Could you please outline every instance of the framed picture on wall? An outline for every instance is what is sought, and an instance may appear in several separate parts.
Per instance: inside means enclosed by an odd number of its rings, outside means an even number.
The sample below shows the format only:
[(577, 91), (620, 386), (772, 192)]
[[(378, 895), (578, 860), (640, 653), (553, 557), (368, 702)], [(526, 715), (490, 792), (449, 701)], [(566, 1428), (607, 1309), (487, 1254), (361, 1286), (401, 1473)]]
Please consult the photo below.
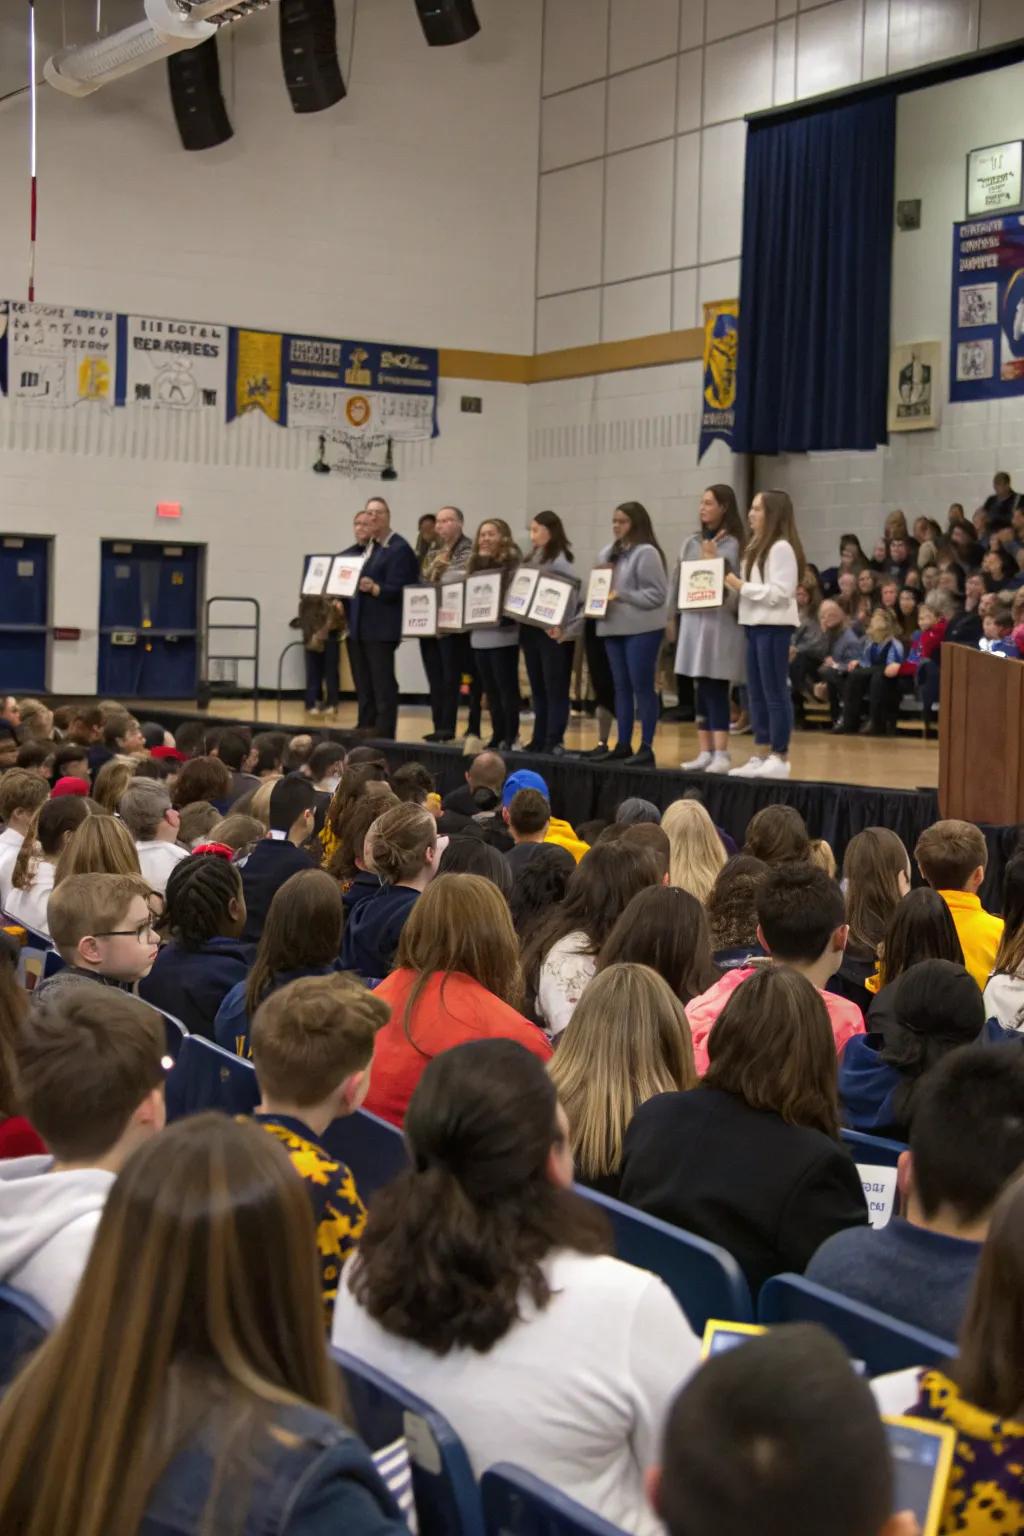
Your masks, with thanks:
[(325, 589), (327, 595), (345, 598), (350, 598), (355, 595), (362, 570), (367, 558), (365, 554), (352, 555), (338, 554), (333, 557)]
[(503, 615), (518, 620), (523, 619), (528, 612), (540, 575), (539, 568), (522, 565), (514, 574), (508, 584), (503, 607)]
[(1024, 199), (1024, 144), (1018, 140), (971, 150), (967, 157), (966, 215), (968, 219), (993, 215), (1020, 208)]
[(402, 638), (433, 638), (437, 632), (438, 588), (432, 584), (410, 584), (403, 588), (402, 599)]
[(901, 432), (936, 429), (940, 419), (939, 391), (942, 374), (942, 359), (941, 344), (936, 341), (898, 344), (891, 349), (888, 412), (889, 432)]
[(613, 567), (608, 565), (594, 567), (590, 574), (584, 607), (585, 617), (601, 619), (605, 616), (612, 587)]
[(501, 570), (490, 570), (468, 574), (465, 580), (464, 624), (471, 629), (496, 627), (500, 624), (502, 615), (504, 574)]
[(562, 627), (575, 609), (579, 584), (576, 580), (558, 575), (540, 575), (526, 621), (531, 624), (548, 629)]
[(436, 625), (438, 633), (453, 633), (462, 631), (465, 627), (464, 622), (465, 577), (459, 576), (439, 583)]
[(329, 554), (317, 554), (309, 556), (301, 587), (301, 595), (319, 596), (323, 593), (330, 571), (333, 557)]

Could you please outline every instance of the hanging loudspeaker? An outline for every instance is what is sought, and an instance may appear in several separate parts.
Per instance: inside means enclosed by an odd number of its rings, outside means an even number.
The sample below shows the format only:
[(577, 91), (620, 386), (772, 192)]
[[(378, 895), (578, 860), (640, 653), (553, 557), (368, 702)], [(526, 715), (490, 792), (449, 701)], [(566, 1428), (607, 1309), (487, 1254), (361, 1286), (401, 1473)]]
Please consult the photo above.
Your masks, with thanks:
[(279, 0), (279, 28), (283, 71), (293, 110), (298, 113), (317, 112), (330, 107), (346, 97), (346, 87), (340, 71), (336, 45), (336, 24), (334, 0)]
[(221, 92), (217, 40), (215, 36), (195, 47), (183, 50), (168, 57), (167, 61), (169, 85), (173, 109), (181, 141), (186, 150), (202, 150), (222, 144), (234, 136)]
[(445, 46), (465, 42), (480, 31), (480, 24), (475, 12), (473, 0), (415, 0), (417, 11), (427, 42), (432, 46)]

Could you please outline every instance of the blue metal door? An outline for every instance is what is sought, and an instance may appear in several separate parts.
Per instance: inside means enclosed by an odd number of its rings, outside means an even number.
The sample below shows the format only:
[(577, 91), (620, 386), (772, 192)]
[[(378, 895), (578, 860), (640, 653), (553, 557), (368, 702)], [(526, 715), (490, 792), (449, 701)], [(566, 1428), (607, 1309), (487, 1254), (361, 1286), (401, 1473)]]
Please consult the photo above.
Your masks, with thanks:
[(98, 685), (100, 693), (116, 696), (177, 698), (194, 696), (197, 684), (200, 592), (204, 546), (105, 540), (101, 548), (100, 639)]
[(50, 537), (2, 535), (0, 539), (0, 692), (41, 693), (47, 686), (47, 644), (50, 597)]

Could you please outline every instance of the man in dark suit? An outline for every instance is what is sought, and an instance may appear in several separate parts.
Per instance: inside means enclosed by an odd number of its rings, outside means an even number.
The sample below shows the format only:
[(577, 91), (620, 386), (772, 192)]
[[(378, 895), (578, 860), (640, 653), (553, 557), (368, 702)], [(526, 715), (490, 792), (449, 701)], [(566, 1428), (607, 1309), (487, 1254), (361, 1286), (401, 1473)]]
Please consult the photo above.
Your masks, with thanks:
[(381, 739), (394, 739), (397, 730), (398, 688), (395, 672), (395, 653), (401, 637), (403, 587), (418, 581), (418, 564), (413, 549), (402, 536), (391, 530), (389, 504), (382, 498), (371, 498), (355, 520), (356, 545), (345, 553), (357, 553), (368, 546), (369, 550), (355, 596), (346, 601), (349, 628), (348, 649), (359, 705), (358, 728)]
[(276, 783), (270, 797), (268, 835), (255, 848), (241, 868), (242, 887), (246, 905), (246, 921), (241, 937), (243, 941), (254, 942), (260, 938), (274, 894), (293, 874), (315, 867), (313, 859), (303, 846), (314, 830), (316, 793), (311, 781), (301, 774), (290, 774)]

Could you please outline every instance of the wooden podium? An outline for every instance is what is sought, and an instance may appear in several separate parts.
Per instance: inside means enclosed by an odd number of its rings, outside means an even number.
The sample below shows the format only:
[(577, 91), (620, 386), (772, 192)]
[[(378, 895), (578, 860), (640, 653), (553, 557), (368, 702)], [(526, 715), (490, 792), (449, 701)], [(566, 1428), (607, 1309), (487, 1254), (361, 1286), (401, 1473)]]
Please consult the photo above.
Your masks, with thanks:
[(942, 817), (998, 825), (1015, 825), (1024, 819), (1024, 662), (993, 656), (962, 645), (943, 645), (941, 660), (939, 803)]

